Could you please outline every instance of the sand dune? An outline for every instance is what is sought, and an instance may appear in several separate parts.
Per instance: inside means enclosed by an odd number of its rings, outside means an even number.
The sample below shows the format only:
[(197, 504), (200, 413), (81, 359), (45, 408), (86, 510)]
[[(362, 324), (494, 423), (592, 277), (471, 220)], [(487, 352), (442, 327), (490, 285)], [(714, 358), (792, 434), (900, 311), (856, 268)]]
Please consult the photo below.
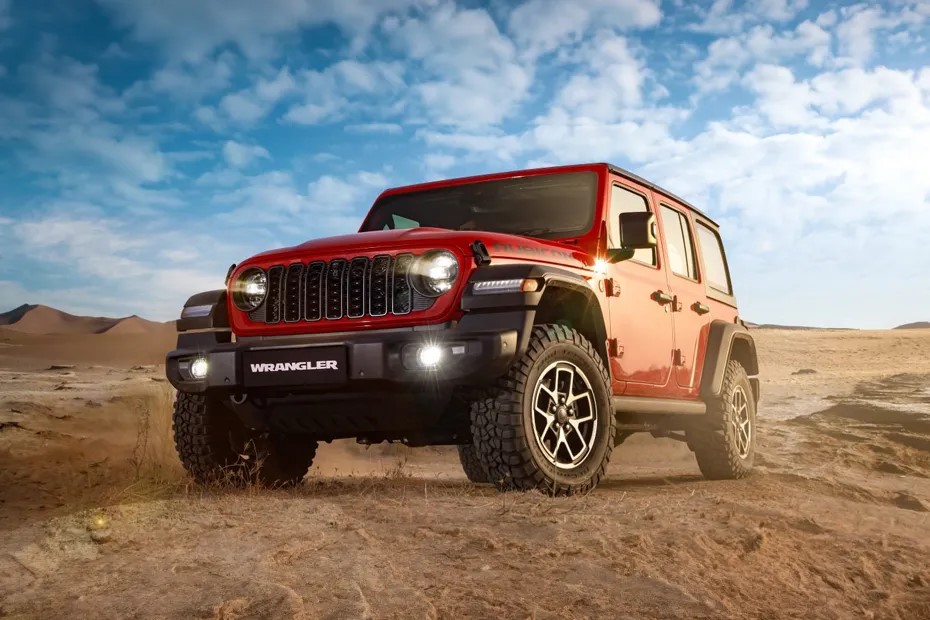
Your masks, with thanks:
[(26, 305), (0, 315), (0, 367), (38, 370), (51, 364), (110, 365), (119, 367), (163, 363), (166, 353), (175, 347), (176, 340), (175, 322), (162, 323), (146, 320), (136, 316), (118, 319), (102, 317), (85, 317), (72, 315), (46, 306)]
[(0, 325), (9, 330), (38, 335), (65, 334), (155, 334), (175, 329), (173, 322), (163, 323), (146, 320), (134, 315), (122, 318), (94, 317), (73, 315), (48, 306), (25, 304), (10, 311), (0, 314)]

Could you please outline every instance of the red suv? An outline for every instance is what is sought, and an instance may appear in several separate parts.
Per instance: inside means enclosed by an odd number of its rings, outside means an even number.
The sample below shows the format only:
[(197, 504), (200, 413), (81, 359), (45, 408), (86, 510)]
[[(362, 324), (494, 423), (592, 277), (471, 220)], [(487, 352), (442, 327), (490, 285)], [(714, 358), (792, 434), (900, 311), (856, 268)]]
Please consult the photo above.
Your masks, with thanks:
[(260, 254), (230, 268), (225, 289), (193, 295), (181, 314), (177, 349), (167, 356), (167, 376), (178, 392), (174, 415), (175, 440), (182, 462), (196, 479), (207, 482), (230, 474), (268, 484), (297, 484), (311, 465), (318, 442), (351, 437), (364, 444), (395, 440), (411, 446), (456, 445), (468, 479), (508, 489), (539, 489), (552, 494), (569, 494), (593, 488), (603, 475), (613, 448), (636, 431), (686, 441), (706, 478), (739, 478), (750, 472), (754, 456), (759, 379), (754, 340), (739, 317), (718, 225), (687, 202), (631, 173), (607, 164), (589, 164), (493, 174), (390, 189), (378, 198), (356, 234), (321, 239)]

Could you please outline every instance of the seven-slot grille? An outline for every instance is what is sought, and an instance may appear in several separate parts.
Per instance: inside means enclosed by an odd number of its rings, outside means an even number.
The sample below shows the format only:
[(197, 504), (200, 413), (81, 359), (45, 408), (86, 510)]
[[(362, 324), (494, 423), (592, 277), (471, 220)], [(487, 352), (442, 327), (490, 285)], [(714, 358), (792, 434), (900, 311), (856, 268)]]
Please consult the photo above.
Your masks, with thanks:
[(263, 305), (248, 314), (251, 320), (268, 324), (287, 322), (330, 320), (349, 318), (376, 317), (388, 315), (402, 315), (430, 308), (435, 299), (419, 295), (411, 285), (408, 276), (415, 257), (411, 254), (400, 254), (396, 256), (380, 255), (372, 257), (336, 258), (327, 262), (322, 260), (274, 266), (267, 270), (268, 280), (268, 295)]

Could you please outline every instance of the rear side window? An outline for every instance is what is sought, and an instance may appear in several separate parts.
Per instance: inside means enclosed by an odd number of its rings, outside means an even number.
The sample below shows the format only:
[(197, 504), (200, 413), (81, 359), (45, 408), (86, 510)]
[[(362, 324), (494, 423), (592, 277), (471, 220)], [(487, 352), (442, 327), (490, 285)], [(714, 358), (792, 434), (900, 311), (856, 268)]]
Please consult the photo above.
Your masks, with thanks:
[[(609, 231), (612, 242), (612, 247), (619, 247), (620, 243), (619, 217), (621, 213), (632, 212), (649, 212), (648, 205), (645, 197), (618, 185), (613, 185), (611, 194)], [(637, 249), (632, 260), (648, 265), (657, 266), (655, 250), (651, 248)]]
[(661, 209), (669, 266), (674, 274), (697, 281), (697, 272), (691, 234), (686, 217), (678, 211), (662, 204)]
[(704, 267), (706, 283), (713, 289), (727, 295), (732, 295), (732, 288), (721, 240), (717, 232), (698, 222), (697, 230)]

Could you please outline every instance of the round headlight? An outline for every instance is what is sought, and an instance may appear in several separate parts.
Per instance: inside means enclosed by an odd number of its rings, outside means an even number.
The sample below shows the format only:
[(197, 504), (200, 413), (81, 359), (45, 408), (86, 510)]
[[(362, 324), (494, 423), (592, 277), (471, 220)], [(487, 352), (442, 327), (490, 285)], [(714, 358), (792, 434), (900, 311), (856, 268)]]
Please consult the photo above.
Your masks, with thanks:
[(459, 272), (459, 266), (455, 255), (445, 250), (434, 250), (421, 255), (414, 266), (413, 271), (414, 276), (413, 283), (417, 291), (423, 295), (430, 297), (436, 297), (452, 289)]
[(263, 270), (256, 268), (251, 268), (242, 272), (234, 282), (232, 291), (234, 304), (242, 311), (249, 312), (259, 307), (263, 302), (266, 296), (268, 283), (267, 276)]

